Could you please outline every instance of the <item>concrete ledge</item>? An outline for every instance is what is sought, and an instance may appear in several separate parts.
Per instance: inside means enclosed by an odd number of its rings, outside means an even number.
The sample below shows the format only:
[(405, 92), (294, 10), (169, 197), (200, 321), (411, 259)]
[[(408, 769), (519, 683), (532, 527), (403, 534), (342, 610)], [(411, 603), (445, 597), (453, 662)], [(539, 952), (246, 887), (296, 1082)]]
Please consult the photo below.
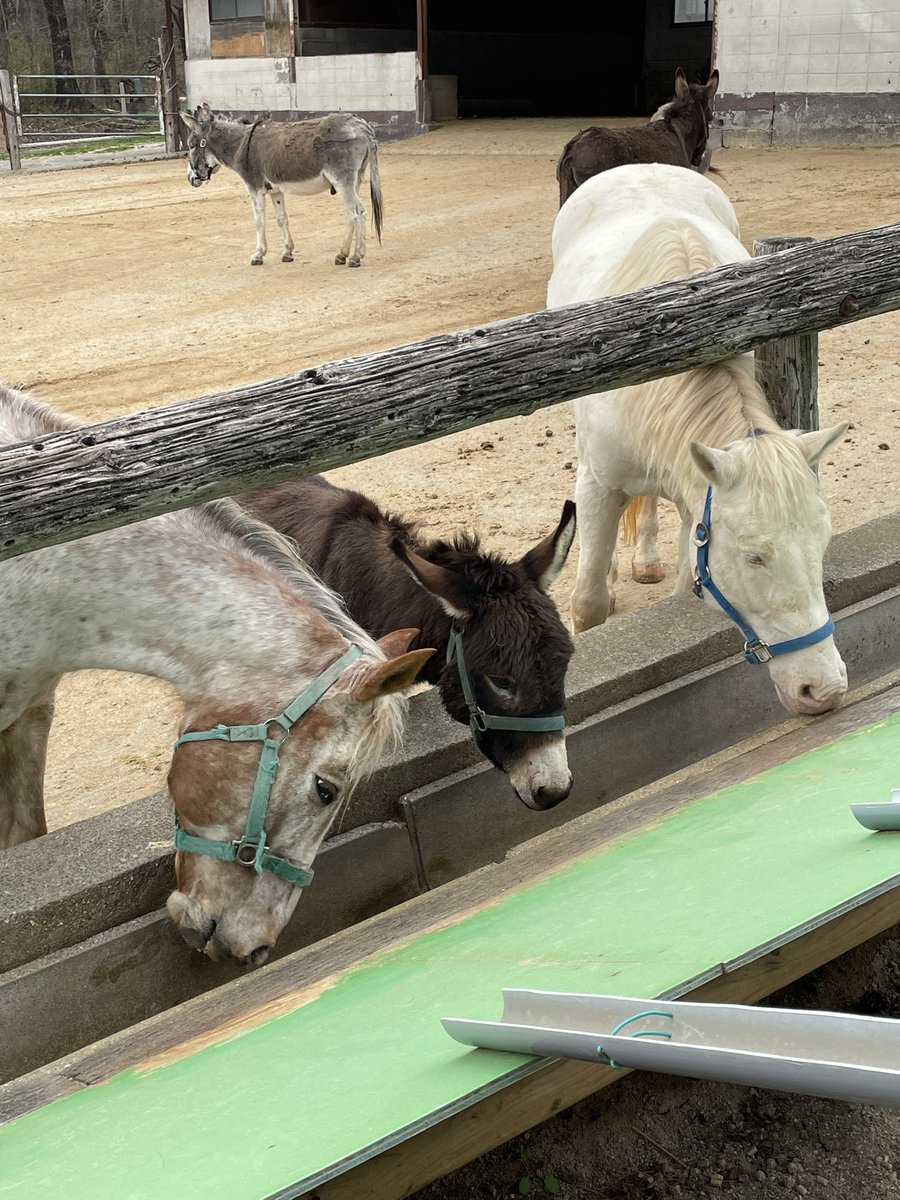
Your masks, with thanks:
[[(7, 970), (133, 920), (162, 906), (171, 885), (171, 814), (162, 792), (110, 812), (75, 824), (3, 853), (4, 872), (0, 881), (0, 971)], [(623, 722), (612, 710), (641, 695), (684, 679), (685, 674), (720, 664), (740, 649), (740, 635), (725, 619), (689, 595), (663, 600), (643, 612), (618, 618), (603, 628), (579, 635), (568, 681), (568, 720), (573, 727), (605, 713)], [(504, 778), (481, 760), (467, 729), (448, 720), (434, 692), (413, 697), (403, 749), (356, 796), (341, 825), (344, 830), (403, 819), (411, 808), (401, 802), (440, 780), (442, 790), (456, 787), (447, 777), (465, 770), (471, 804), (465, 820), (472, 825), (471, 805), (487, 805), (476, 824), (480, 830), (500, 818), (512, 844), (542, 832), (553, 821), (569, 820), (583, 810), (578, 775), (590, 781), (593, 804), (603, 803), (603, 777), (595, 757), (574, 760), (580, 740), (573, 735), (572, 750), (577, 786), (572, 798), (550, 814), (533, 814), (518, 803)], [(833, 612), (900, 585), (900, 513), (878, 519), (835, 538), (825, 567), (826, 595)], [(769, 723), (782, 716), (766, 673), (741, 665), (741, 704), (760, 706)], [(859, 683), (866, 659), (864, 647), (852, 668), (851, 684)], [(696, 753), (710, 753), (708, 741)]]

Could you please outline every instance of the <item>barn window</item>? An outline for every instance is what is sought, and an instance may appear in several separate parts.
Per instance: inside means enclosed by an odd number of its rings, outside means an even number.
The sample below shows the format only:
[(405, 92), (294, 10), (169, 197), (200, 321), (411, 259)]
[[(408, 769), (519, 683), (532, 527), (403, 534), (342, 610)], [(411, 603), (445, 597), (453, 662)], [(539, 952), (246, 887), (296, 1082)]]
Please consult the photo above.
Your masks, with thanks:
[(210, 20), (231, 20), (264, 16), (264, 0), (210, 0)]
[(714, 8), (714, 0), (674, 0), (673, 25), (696, 24), (712, 24)]

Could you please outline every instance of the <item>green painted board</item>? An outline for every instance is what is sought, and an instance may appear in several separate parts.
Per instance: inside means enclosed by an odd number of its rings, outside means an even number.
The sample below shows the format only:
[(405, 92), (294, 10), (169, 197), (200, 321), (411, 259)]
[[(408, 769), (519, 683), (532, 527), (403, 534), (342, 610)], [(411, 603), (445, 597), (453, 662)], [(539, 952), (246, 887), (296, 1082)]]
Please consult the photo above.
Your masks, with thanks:
[(900, 714), (893, 715), (677, 811), (652, 828), (629, 834), (458, 922), (378, 954), (342, 975), (305, 1006), (164, 1066), (123, 1072), (108, 1082), (65, 1097), (0, 1129), (0, 1197), (18, 1200), (157, 1200), (161, 1197), (261, 1200), (317, 1178), (366, 1147), (399, 1140), (436, 1113), (455, 1111), (475, 1092), (503, 1084), (533, 1064), (516, 1056), (465, 1049), (445, 1035), (439, 1016), (499, 1019), (503, 986), (653, 996), (681, 985), (900, 880), (900, 834), (871, 834), (856, 823), (849, 810), (851, 800), (885, 800), (900, 781)]

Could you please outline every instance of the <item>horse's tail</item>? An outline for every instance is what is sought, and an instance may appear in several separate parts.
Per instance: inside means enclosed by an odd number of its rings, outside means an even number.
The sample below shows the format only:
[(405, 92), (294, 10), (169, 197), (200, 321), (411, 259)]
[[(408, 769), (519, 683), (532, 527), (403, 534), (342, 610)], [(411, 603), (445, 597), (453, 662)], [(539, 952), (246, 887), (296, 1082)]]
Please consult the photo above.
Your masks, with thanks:
[(383, 216), (383, 204), (379, 169), (377, 155), (377, 142), (373, 133), (370, 129), (369, 144), (369, 171), (370, 193), (376, 234), (381, 245), (381, 240)]
[(647, 498), (643, 496), (637, 496), (630, 501), (621, 519), (621, 527), (625, 544), (629, 546), (635, 546), (637, 539), (637, 527), (639, 511)]

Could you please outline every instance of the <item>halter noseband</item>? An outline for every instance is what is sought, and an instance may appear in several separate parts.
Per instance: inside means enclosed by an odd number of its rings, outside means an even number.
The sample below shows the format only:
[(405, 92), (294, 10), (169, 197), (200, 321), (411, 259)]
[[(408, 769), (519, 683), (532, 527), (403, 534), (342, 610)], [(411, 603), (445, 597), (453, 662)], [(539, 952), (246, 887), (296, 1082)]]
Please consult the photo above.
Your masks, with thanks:
[(519, 716), (505, 716), (487, 713), (478, 705), (465, 661), (462, 640), (462, 632), (454, 621), (451, 628), (446, 660), (448, 665), (455, 661), (466, 705), (470, 715), (469, 723), (474, 735), (490, 730), (548, 732), (563, 730), (565, 726), (565, 718), (563, 714), (541, 717)]
[(707, 490), (702, 520), (696, 526), (694, 539), (697, 551), (693, 593), (701, 599), (704, 587), (726, 614), (738, 627), (745, 638), (743, 654), (746, 661), (754, 665), (765, 663), (776, 657), (817, 644), (833, 634), (835, 627), (831, 617), (820, 627), (805, 635), (773, 644), (765, 643), (743, 619), (714, 583), (711, 577), (708, 565), (708, 556), (711, 526), (712, 485)]
[[(346, 667), (362, 656), (361, 648), (352, 643), (346, 652), (327, 667), (278, 715), (261, 724), (242, 726), (217, 725), (213, 730), (185, 733), (175, 743), (174, 750), (186, 742), (213, 740), (232, 742), (260, 741), (262, 745), (244, 835), (234, 841), (219, 841), (187, 833), (181, 826), (175, 812), (175, 849), (207, 856), (223, 861), (234, 861), (261, 874), (264, 869), (298, 887), (306, 887), (313, 879), (313, 869), (298, 866), (285, 858), (271, 854), (266, 843), (265, 821), (270, 795), (278, 768), (280, 749), (296, 723), (331, 687)], [(276, 726), (275, 736), (270, 735), (271, 726)]]

